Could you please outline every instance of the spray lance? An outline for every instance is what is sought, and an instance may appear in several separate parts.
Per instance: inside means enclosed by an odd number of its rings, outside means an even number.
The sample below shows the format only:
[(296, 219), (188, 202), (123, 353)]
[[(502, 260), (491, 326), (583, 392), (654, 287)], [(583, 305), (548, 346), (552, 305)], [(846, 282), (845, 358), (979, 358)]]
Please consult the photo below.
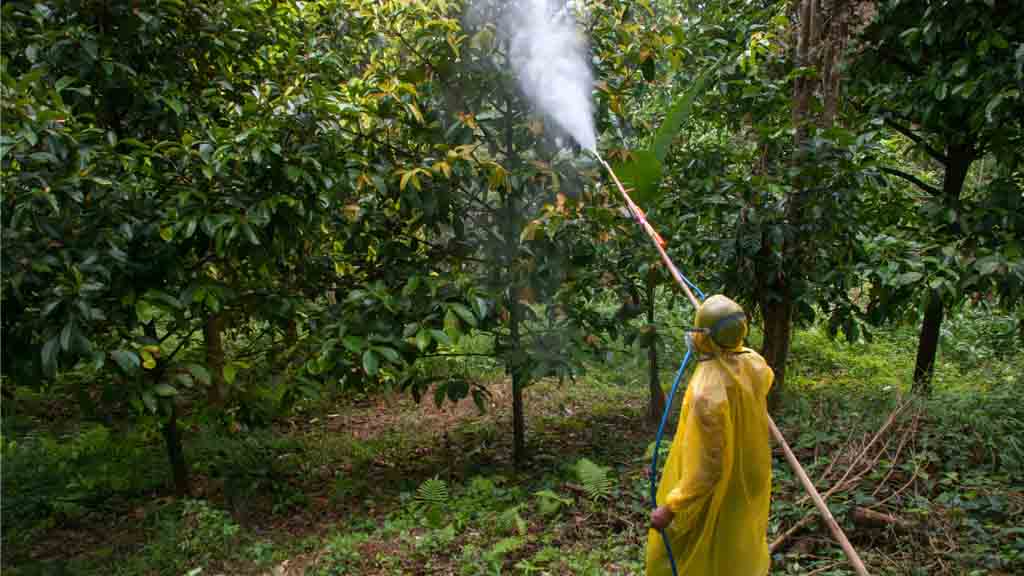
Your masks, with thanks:
[[(859, 576), (868, 576), (865, 566), (808, 476), (770, 415), (767, 416), (771, 435), (782, 449), (785, 457), (824, 520), (833, 536), (839, 543), (853, 568)], [(634, 202), (608, 163), (593, 149), (589, 149), (596, 159), (605, 167), (615, 184), (630, 214), (651, 240), (659, 254), (661, 260), (675, 281), (683, 291), (696, 310), (702, 305), (695, 292), (703, 298), (703, 293), (680, 272), (666, 252), (666, 243), (647, 219), (646, 215)], [(657, 435), (651, 469), (651, 494), (652, 506), (656, 507), (657, 462), (659, 446), (675, 392), (691, 356), (691, 350), (688, 342), (688, 349), (669, 394)], [(666, 533), (660, 530), (667, 551), (673, 574), (678, 574)]]

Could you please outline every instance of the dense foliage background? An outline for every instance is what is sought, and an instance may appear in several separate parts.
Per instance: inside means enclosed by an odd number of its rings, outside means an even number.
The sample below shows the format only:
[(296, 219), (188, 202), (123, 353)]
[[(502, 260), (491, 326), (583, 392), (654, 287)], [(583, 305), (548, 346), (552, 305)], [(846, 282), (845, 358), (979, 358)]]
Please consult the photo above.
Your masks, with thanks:
[[(18, 573), (94, 570), (110, 564), (127, 573), (178, 573), (206, 565), (256, 572), (307, 550), (256, 539), (242, 558), (233, 544), (260, 524), (304, 542), (315, 530), (287, 524), (307, 508), (366, 517), (322, 543), (329, 560), (302, 568), (367, 571), (376, 553), (378, 570), (444, 571), (430, 559), (468, 544), (462, 573), (635, 570), (645, 531), (641, 456), (661, 411), (689, 314), (595, 161), (574, 147), (519, 92), (508, 68), (508, 36), (500, 24), (513, 2), (347, 0), (91, 1), (3, 2), (0, 68), (2, 220), (3, 563)], [(755, 328), (752, 340), (776, 370), (773, 409), (824, 492), (833, 486), (840, 516), (878, 573), (1011, 573), (1024, 562), (1019, 349), (1024, 342), (1024, 7), (1014, 1), (943, 2), (816, 0), (727, 2), (594, 0), (556, 3), (575, 11), (591, 52), (599, 149), (630, 185), (682, 268), (709, 293), (726, 292), (744, 304)], [(791, 543), (798, 530), (813, 531), (794, 487), (785, 487), (774, 501), (772, 529), (781, 570), (844, 573), (832, 545)], [(114, 517), (132, 537), (92, 555), (43, 545), (108, 523)], [(443, 425), (443, 435), (409, 436), (422, 423)], [(584, 459), (576, 467), (558, 468), (568, 453)], [(480, 537), (480, 520), (499, 527)]]

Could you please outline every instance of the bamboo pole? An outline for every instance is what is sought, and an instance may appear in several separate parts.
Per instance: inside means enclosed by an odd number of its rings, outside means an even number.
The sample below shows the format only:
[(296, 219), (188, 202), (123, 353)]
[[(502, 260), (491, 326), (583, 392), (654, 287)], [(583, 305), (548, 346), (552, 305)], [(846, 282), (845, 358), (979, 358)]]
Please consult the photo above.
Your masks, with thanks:
[[(783, 450), (785, 457), (841, 547), (858, 576), (869, 576), (867, 570), (859, 556), (838, 524), (770, 415), (767, 415), (771, 434)], [(643, 212), (632, 200), (610, 166), (595, 151), (594, 155), (610, 174), (623, 198), (630, 212), (654, 243), (662, 260), (679, 286), (683, 289), (696, 310), (701, 304), (687, 284), (665, 250), (665, 242), (653, 227), (647, 220)]]
[(617, 186), (630, 212), (652, 240), (663, 262), (677, 283), (683, 290), (695, 309), (700, 308), (700, 303), (685, 281), (665, 250), (665, 242), (647, 220), (645, 214), (633, 201), (609, 165), (595, 153), (595, 155), (608, 171)]

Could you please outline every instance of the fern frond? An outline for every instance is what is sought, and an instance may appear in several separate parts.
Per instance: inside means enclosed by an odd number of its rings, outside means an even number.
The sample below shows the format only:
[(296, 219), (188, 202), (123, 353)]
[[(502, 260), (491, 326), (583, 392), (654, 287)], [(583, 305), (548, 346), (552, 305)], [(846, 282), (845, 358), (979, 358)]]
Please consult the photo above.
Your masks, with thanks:
[(612, 482), (608, 475), (608, 469), (598, 465), (592, 461), (586, 458), (581, 458), (576, 465), (576, 473), (587, 494), (591, 499), (596, 501), (605, 499), (611, 496), (612, 488)]
[(447, 503), (449, 498), (449, 494), (447, 485), (445, 481), (435, 477), (426, 480), (419, 486), (416, 497), (419, 502), (433, 506), (438, 506)]

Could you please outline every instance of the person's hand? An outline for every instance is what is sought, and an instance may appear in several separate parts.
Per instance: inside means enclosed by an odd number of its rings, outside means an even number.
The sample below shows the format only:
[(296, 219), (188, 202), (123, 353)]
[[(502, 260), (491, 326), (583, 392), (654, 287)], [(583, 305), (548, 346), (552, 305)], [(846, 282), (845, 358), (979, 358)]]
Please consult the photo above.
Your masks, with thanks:
[(674, 512), (666, 506), (661, 506), (652, 511), (651, 516), (651, 527), (658, 530), (663, 530), (670, 524), (674, 516)]

